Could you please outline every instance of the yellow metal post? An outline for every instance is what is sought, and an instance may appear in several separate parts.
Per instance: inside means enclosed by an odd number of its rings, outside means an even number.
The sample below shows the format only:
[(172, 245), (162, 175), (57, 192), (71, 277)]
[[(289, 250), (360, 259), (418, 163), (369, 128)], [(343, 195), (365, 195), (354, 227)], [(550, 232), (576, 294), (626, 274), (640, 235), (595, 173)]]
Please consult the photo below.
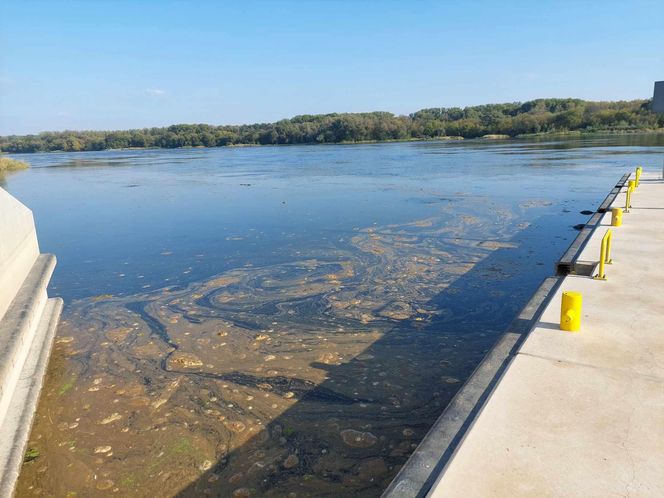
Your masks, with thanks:
[(560, 329), (564, 331), (576, 332), (580, 330), (581, 323), (582, 301), (582, 295), (580, 292), (570, 291), (563, 292), (562, 297), (560, 321)]
[(631, 206), (631, 196), (634, 190), (634, 187), (630, 185), (628, 188), (626, 196), (626, 203), (624, 211), (629, 213), (629, 209)]
[(623, 210), (622, 208), (612, 208), (611, 213), (612, 211), (612, 216), (611, 225), (617, 227), (622, 226)]
[(599, 269), (598, 274), (593, 278), (601, 280), (607, 280), (605, 270), (605, 264), (610, 264), (611, 260), (610, 257), (612, 234), (612, 232), (609, 228), (602, 239), (600, 251)]
[(640, 178), (642, 173), (642, 167), (640, 166), (636, 168), (635, 179), (635, 187), (638, 187), (640, 182)]

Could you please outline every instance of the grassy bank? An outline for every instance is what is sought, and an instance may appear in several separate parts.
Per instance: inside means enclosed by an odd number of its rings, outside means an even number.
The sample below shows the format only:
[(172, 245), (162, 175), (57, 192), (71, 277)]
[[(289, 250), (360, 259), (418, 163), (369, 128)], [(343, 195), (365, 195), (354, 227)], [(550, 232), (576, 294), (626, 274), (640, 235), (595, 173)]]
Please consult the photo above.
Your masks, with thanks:
[(601, 129), (585, 130), (563, 131), (539, 132), (541, 133), (522, 134), (515, 137), (520, 139), (548, 137), (557, 138), (555, 137), (566, 138), (581, 137), (601, 135), (651, 135), (664, 134), (664, 129), (660, 128), (654, 128), (650, 129), (646, 128), (644, 129)]
[(6, 157), (0, 157), (0, 173), (25, 169), (29, 168), (29, 164), (26, 162)]

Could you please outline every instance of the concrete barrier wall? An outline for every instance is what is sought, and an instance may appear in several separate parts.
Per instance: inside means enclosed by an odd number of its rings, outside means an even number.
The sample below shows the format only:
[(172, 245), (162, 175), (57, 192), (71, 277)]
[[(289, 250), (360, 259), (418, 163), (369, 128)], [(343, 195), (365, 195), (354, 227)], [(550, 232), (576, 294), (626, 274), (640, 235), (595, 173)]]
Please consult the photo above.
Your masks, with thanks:
[(4, 189), (0, 188), (0, 226), (2, 230), (0, 238), (0, 320), (2, 319), (24, 280), (30, 271), (39, 254), (39, 250), (32, 212), (9, 194)]
[(39, 250), (32, 212), (0, 187), (0, 498), (12, 497), (23, 459), (43, 381), (63, 302), (60, 298), (48, 298), (47, 287), (56, 262), (55, 255), (39, 254)]

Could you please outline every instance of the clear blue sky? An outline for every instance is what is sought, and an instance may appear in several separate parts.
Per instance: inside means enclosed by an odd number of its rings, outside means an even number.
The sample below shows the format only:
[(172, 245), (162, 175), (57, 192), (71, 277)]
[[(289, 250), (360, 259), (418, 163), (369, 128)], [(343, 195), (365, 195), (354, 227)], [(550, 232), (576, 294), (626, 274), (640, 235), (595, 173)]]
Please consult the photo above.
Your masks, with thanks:
[(664, 78), (664, 1), (399, 1), (280, 1), (226, 1), (112, 0), (62, 1), (0, 0), (0, 134), (69, 129), (117, 129), (185, 123), (231, 124), (272, 121), (298, 114), (384, 110), (402, 115), (423, 108), (526, 100), (539, 97), (577, 97), (589, 99), (630, 99), (651, 97), (653, 81)]

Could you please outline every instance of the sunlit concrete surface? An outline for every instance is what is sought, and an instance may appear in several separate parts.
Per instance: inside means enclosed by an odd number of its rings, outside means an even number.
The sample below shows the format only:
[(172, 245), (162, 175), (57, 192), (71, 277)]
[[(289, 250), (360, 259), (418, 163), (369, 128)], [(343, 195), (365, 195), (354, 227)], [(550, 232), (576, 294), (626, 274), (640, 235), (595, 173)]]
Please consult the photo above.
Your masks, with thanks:
[[(498, 384), (481, 413), (428, 495), (432, 497), (572, 496), (587, 497), (627, 496), (664, 497), (664, 181), (645, 175), (633, 196), (633, 208), (624, 215), (623, 226), (613, 228), (613, 264), (606, 266), (607, 281), (581, 276), (566, 277), (528, 338)], [(574, 333), (559, 331), (561, 293), (568, 290), (583, 292), (583, 317), (581, 331)], [(612, 220), (608, 213), (582, 253), (580, 260), (598, 261), (601, 240)], [(622, 191), (613, 206), (624, 206), (625, 196)]]
[(5, 313), (24, 279), (29, 272), (39, 253), (32, 213), (28, 208), (19, 202), (3, 189), (0, 189), (0, 320)]

